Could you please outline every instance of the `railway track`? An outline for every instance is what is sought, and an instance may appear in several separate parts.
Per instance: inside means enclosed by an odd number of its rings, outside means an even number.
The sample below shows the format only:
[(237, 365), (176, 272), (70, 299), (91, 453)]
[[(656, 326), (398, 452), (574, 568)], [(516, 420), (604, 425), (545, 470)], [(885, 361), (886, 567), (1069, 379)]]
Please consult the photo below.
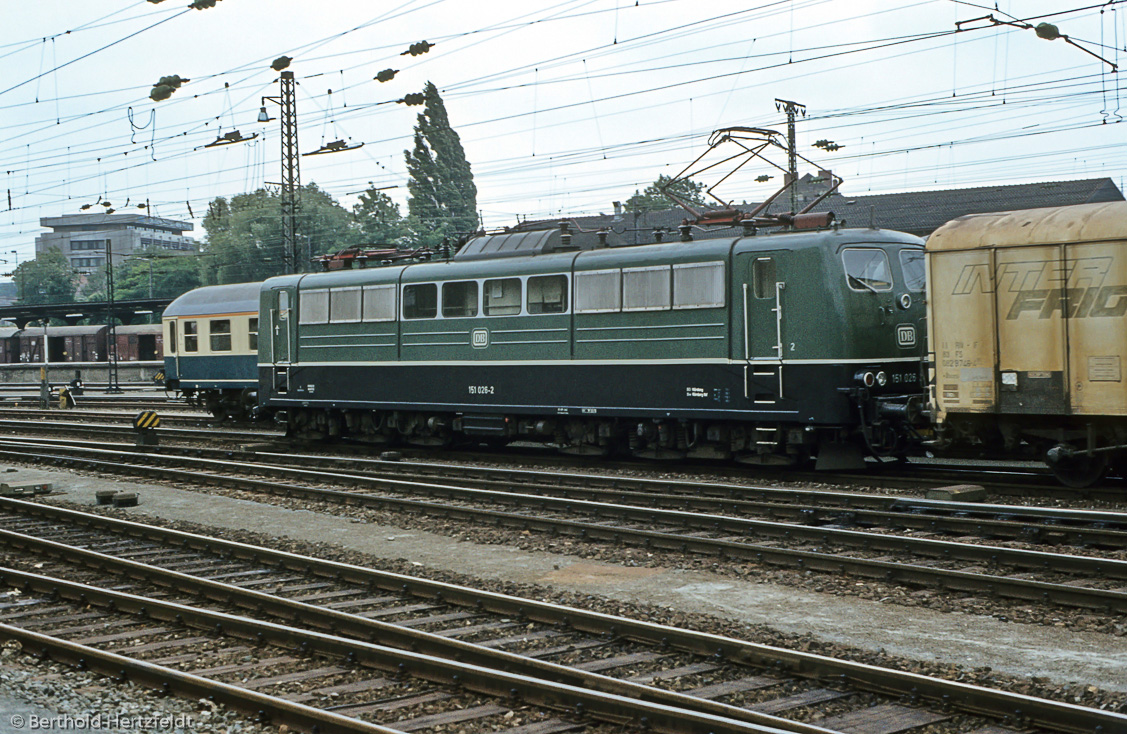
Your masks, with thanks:
[[(926, 727), (929, 732), (1009, 733), (1008, 725), (1035, 732), (1109, 732), (1127, 724), (1127, 716), (595, 613), (33, 503), (0, 499), (0, 546), (18, 552), (24, 569), (0, 569), (0, 583), (21, 590), (18, 603), (0, 604), (0, 637), (13, 636), (12, 627), (55, 638), (80, 636), (82, 644), (184, 668), (197, 678), (245, 679), (242, 688), (265, 693), (284, 686), (283, 700), (307, 706), (328, 699), (337, 715), (372, 715), (377, 723), (408, 731), (450, 723), (487, 723), (519, 716), (520, 732), (601, 731), (602, 724), (631, 725), (655, 731), (901, 732)], [(94, 655), (24, 638), (66, 659)], [(251, 640), (253, 659), (226, 664), (232, 646), (241, 656)], [(412, 702), (447, 704), (419, 718)], [(196, 689), (181, 681), (172, 690), (198, 696)], [(265, 709), (273, 722), (287, 714), (275, 706)]]
[[(0, 419), (0, 431), (34, 432), (49, 435), (100, 437), (119, 440), (136, 436), (136, 430), (130, 425), (44, 420), (29, 423), (27, 418)], [(200, 428), (161, 426), (160, 438), (173, 441), (206, 441), (236, 443), (275, 440), (282, 438), (282, 434), (276, 430), (266, 429), (236, 429), (212, 426), (205, 421)], [(186, 425), (201, 425), (198, 418), (192, 418)], [(128, 417), (132, 422), (135, 413)], [(173, 423), (180, 422), (172, 418)], [(162, 417), (162, 422), (168, 419)]]
[[(678, 464), (678, 470), (699, 471), (704, 482), (727, 478), (733, 480), (781, 480), (793, 483), (825, 483), (830, 481), (843, 486), (911, 491), (954, 484), (980, 484), (993, 495), (1023, 499), (1036, 498), (1099, 500), (1118, 504), (1127, 502), (1127, 488), (1121, 479), (1111, 478), (1103, 485), (1082, 490), (1061, 487), (1045, 469), (994, 463), (956, 464), (916, 460), (906, 463), (873, 463), (867, 471), (835, 473), (741, 467), (705, 462)], [(131, 425), (135, 412), (37, 410), (25, 408), (5, 409), (0, 402), (0, 427), (10, 427), (14, 430), (30, 430), (45, 434), (117, 437), (133, 435)], [(282, 439), (282, 432), (271, 426), (252, 428), (245, 424), (215, 424), (214, 420), (182, 403), (183, 415), (169, 414), (166, 409), (155, 406), (167, 426), (210, 428), (213, 433), (185, 434), (163, 431), (168, 439), (254, 441)], [(509, 447), (501, 453), (490, 451), (444, 451), (441, 458), (456, 461), (555, 466), (569, 470), (591, 466), (592, 462), (556, 454), (551, 448)], [(661, 463), (620, 460), (599, 462), (599, 468), (645, 472), (661, 471)], [(346, 455), (371, 455), (375, 450), (371, 445), (345, 443), (326, 444), (324, 450)], [(422, 459), (434, 456), (434, 451), (406, 449), (405, 454)]]
[[(159, 454), (136, 454), (123, 462), (122, 449), (77, 446), (65, 441), (45, 442), (0, 440), (0, 456), (107, 471), (222, 486), (308, 502), (338, 504), (464, 521), (476, 526), (490, 526), (571, 537), (585, 542), (605, 543), (713, 557), (731, 562), (875, 579), (911, 587), (964, 592), (1054, 606), (1079, 607), (1110, 615), (1127, 612), (1127, 561), (1074, 548), (1064, 554), (1041, 549), (926, 537), (888, 531), (870, 532), (841, 526), (804, 524), (662, 508), (616, 501), (578, 499), (559, 493), (516, 491), (507, 480), (469, 488), (449, 480), (414, 480), (373, 476), (371, 471), (331, 471), (290, 466), (250, 454), (191, 452), (165, 449)], [(1091, 529), (1120, 539), (1122, 530)]]

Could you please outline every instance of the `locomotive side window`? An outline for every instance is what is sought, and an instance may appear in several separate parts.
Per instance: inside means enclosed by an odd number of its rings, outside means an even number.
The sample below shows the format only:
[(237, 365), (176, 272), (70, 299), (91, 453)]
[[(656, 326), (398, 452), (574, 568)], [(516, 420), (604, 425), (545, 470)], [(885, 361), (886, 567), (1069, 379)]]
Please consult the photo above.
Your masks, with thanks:
[(842, 257), (848, 285), (852, 290), (878, 292), (892, 290), (892, 278), (887, 255), (884, 250), (867, 248), (854, 248), (843, 250)]
[(752, 267), (753, 275), (753, 294), (755, 298), (760, 299), (774, 298), (776, 293), (776, 270), (774, 258), (760, 257), (755, 260)]
[(363, 287), (363, 321), (370, 322), (395, 321), (396, 305), (395, 301), (396, 285), (381, 285)]
[(250, 351), (257, 351), (258, 345), (258, 317), (253, 317), (249, 319), (248, 326), (248, 346)]
[(725, 264), (721, 262), (708, 262), (673, 265), (673, 300), (672, 304), (674, 309), (708, 308), (724, 306), (726, 286), (725, 279)]
[(476, 281), (464, 281), (458, 282), (444, 283), (442, 287), (442, 314), (444, 318), (467, 317), (474, 317), (478, 315), (478, 285)]
[(437, 314), (437, 284), (429, 283), (403, 286), (403, 315), (405, 319), (435, 318)]
[(565, 275), (531, 276), (527, 281), (527, 313), (532, 314), (565, 313), (567, 309), (567, 279)]
[(618, 312), (621, 308), (621, 271), (617, 269), (611, 270), (585, 271), (575, 272), (575, 312), (582, 313)]
[(228, 319), (215, 319), (210, 321), (209, 330), (209, 334), (210, 348), (212, 352), (224, 352), (231, 351), (231, 321)]
[(183, 325), (184, 343), (184, 352), (198, 352), (198, 321), (185, 321)]
[(332, 323), (346, 323), (359, 322), (361, 318), (361, 291), (359, 287), (352, 287), (348, 288), (335, 288), (330, 290), (329, 318)]
[(174, 319), (168, 322), (169, 329), (167, 341), (169, 352), (174, 354), (177, 350), (177, 323)]
[(923, 249), (903, 249), (898, 253), (907, 289), (916, 292), (924, 292), (926, 287), (926, 270)]
[(299, 297), (299, 324), (322, 324), (328, 322), (329, 312), (329, 289), (318, 289), (314, 290), (302, 291)]
[(519, 278), (508, 278), (504, 279), (486, 280), (483, 285), (483, 308), (485, 315), (493, 316), (502, 315), (516, 315), (520, 313), (521, 307), (521, 282)]
[(622, 269), (622, 283), (623, 287), (622, 304), (622, 311), (637, 311), (666, 310), (670, 308), (671, 300), (671, 270), (669, 266), (655, 266), (657, 267), (627, 268)]

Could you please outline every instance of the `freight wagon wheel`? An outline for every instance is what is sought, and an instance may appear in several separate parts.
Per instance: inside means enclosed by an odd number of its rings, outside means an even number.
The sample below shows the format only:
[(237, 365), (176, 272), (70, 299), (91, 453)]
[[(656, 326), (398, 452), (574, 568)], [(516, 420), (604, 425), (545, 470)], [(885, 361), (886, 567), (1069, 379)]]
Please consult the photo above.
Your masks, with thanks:
[(1091, 486), (1101, 479), (1107, 468), (1107, 453), (1099, 453), (1089, 456), (1080, 452), (1067, 456), (1060, 456), (1054, 460), (1046, 460), (1056, 479), (1066, 486), (1073, 488), (1086, 488)]

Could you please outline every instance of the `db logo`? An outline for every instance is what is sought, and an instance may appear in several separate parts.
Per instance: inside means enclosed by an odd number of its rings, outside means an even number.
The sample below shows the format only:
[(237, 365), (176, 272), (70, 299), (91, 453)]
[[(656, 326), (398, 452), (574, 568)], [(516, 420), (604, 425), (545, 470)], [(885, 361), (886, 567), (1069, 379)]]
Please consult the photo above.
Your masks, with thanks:
[(916, 345), (916, 334), (915, 327), (911, 325), (898, 325), (896, 331), (898, 347), (912, 347)]
[(474, 349), (482, 349), (488, 347), (489, 343), (489, 333), (487, 329), (483, 328), (473, 329), (471, 333), (471, 343)]

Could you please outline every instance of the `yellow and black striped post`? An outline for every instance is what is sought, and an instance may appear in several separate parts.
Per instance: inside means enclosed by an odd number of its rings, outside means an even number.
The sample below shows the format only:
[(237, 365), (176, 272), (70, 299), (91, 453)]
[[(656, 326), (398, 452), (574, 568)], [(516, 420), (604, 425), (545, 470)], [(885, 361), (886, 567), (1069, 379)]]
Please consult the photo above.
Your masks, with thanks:
[(160, 424), (160, 416), (154, 411), (141, 411), (135, 417), (133, 423), (134, 428), (137, 433), (136, 446), (157, 446), (159, 442), (155, 429), (159, 428)]

